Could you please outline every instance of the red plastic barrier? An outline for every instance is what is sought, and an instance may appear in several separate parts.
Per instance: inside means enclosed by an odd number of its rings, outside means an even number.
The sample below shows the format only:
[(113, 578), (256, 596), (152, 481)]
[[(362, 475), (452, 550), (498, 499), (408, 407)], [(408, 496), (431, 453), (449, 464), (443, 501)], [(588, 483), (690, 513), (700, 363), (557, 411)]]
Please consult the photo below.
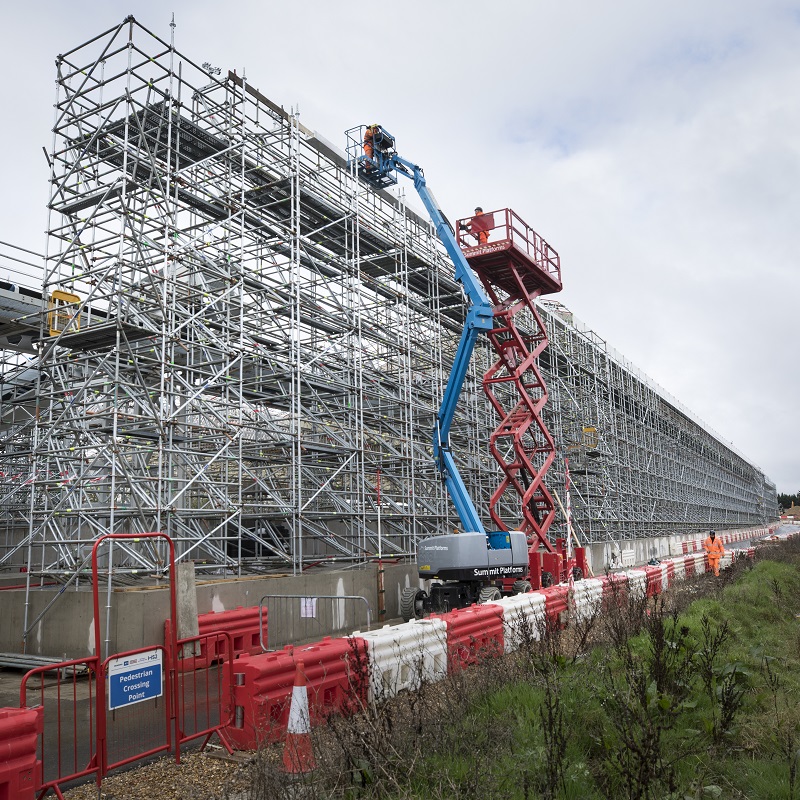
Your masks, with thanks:
[[(260, 640), (259, 606), (238, 608), (220, 612), (211, 612), (198, 615), (199, 637), (206, 637), (200, 639), (200, 653), (194, 657), (181, 659), (179, 665), (180, 670), (193, 669), (205, 669), (211, 664), (221, 661), (229, 657), (227, 650), (229, 640), (225, 637), (209, 637), (208, 634), (220, 631), (229, 632), (233, 650), (229, 658), (236, 658), (244, 654), (256, 655), (262, 652)], [(165, 643), (171, 641), (171, 621), (165, 620)], [(266, 631), (267, 619), (267, 608), (263, 612), (263, 623)]]
[(671, 561), (666, 561), (667, 573), (667, 584), (670, 588), (673, 584), (675, 579), (675, 564)]
[(283, 651), (255, 656), (243, 656), (234, 662), (225, 662), (224, 670), (231, 673), (230, 682), (224, 675), (224, 682), (233, 684), (232, 709), (224, 709), (223, 713), (234, 721), (225, 731), (226, 736), (233, 745), (241, 749), (257, 749), (262, 743), (278, 741), (287, 725), (289, 705), (296, 667), (291, 646)]
[(615, 605), (619, 606), (627, 602), (628, 593), (627, 580), (627, 576), (620, 573), (610, 573), (600, 578), (603, 582), (603, 608), (607, 610)]
[(556, 628), (562, 628), (566, 626), (567, 618), (568, 596), (569, 589), (567, 585), (558, 585), (538, 590), (539, 593), (545, 595), (545, 614), (548, 626)]
[(685, 555), (689, 552), (688, 545), (689, 543), (685, 541), (681, 542), (682, 547), (682, 551)]
[(0, 797), (4, 800), (32, 800), (42, 783), (42, 763), (37, 758), (38, 736), (43, 733), (43, 707), (33, 708), (8, 708), (0, 709)]
[(644, 568), (647, 576), (646, 593), (648, 597), (653, 597), (661, 594), (662, 590), (663, 578), (661, 566), (645, 566)]
[(224, 670), (232, 670), (233, 694), (232, 724), (225, 729), (226, 736), (233, 745), (242, 749), (256, 749), (261, 743), (278, 741), (285, 735), (297, 662), (302, 661), (307, 680), (311, 726), (323, 723), (333, 713), (348, 713), (367, 704), (369, 683), (368, 650), (365, 640), (354, 637), (335, 639), (326, 636), (321, 642), (301, 647), (287, 646), (281, 651), (256, 655), (244, 655), (232, 662), (225, 661)]
[(449, 671), (454, 671), (490, 658), (502, 655), (504, 651), (503, 622), (503, 609), (500, 605), (474, 605), (468, 608), (455, 610), (442, 615), (447, 627), (447, 647)]
[[(238, 607), (232, 610), (215, 613), (198, 614), (199, 634), (202, 635), (215, 631), (225, 631), (231, 635), (233, 650), (230, 657), (234, 658), (245, 653), (253, 655), (261, 653), (259, 622), (259, 606), (251, 607)], [(267, 623), (267, 609), (263, 609), (263, 623), (266, 630)]]

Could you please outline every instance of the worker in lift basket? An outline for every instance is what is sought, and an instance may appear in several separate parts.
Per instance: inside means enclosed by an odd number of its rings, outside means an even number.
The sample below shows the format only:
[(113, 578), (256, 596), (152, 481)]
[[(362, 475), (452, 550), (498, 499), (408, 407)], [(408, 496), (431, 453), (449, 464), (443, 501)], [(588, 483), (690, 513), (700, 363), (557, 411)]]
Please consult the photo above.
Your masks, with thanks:
[(480, 207), (476, 207), (474, 211), (475, 215), (470, 221), (468, 226), (461, 224), (460, 227), (461, 230), (468, 230), (478, 241), (478, 245), (487, 244), (489, 236), (488, 227), (490, 223), (487, 219), (482, 219), (484, 210)]
[[(370, 162), (374, 160), (374, 148), (376, 135), (380, 129), (380, 124), (375, 123), (366, 127), (363, 139), (363, 148), (364, 154)], [(365, 165), (369, 168), (371, 164)]]
[(709, 564), (713, 571), (715, 576), (719, 577), (719, 566), (720, 560), (724, 552), (724, 547), (721, 541), (716, 538), (715, 531), (711, 530), (708, 536), (704, 542), (704, 548), (709, 560)]

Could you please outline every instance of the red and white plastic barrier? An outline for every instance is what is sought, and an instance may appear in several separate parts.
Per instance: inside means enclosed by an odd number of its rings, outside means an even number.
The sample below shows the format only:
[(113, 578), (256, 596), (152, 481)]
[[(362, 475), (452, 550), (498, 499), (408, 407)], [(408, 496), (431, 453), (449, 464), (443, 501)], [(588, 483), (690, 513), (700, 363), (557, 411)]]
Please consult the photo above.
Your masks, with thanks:
[[(447, 627), (445, 621), (437, 616), (422, 620), (415, 620), (396, 626), (387, 625), (380, 629), (367, 632), (355, 632), (351, 638), (357, 638), (364, 642), (369, 662), (369, 701), (375, 702), (407, 690), (413, 691), (418, 689), (422, 683), (437, 682), (448, 674)], [(413, 662), (413, 668), (409, 664), (410, 658), (419, 655)]]
[[(403, 691), (415, 691), (422, 683), (436, 682), (485, 658), (518, 650), (527, 635), (535, 640), (549, 629), (585, 620), (615, 604), (625, 603), (628, 599), (658, 596), (676, 581), (707, 572), (707, 555), (687, 545), (685, 554), (650, 565), (575, 582), (572, 587), (564, 584), (393, 626), (337, 639), (328, 637), (315, 644), (297, 648), (289, 646), (280, 652), (244, 655), (225, 667), (233, 670), (235, 721), (226, 731), (228, 738), (241, 748), (254, 748), (262, 741), (275, 741), (286, 735), (298, 662), (305, 664), (310, 725), (321, 724), (331, 713), (351, 713), (367, 703), (381, 702)], [(752, 558), (754, 547), (746, 552)], [(741, 534), (753, 538), (753, 532)]]
[(569, 618), (581, 622), (593, 618), (600, 610), (602, 606), (603, 588), (603, 580), (595, 578), (588, 578), (575, 582), (569, 610)]
[(540, 592), (529, 592), (522, 594), (514, 595), (486, 604), (499, 607), (502, 611), (504, 649), (506, 653), (517, 651), (524, 642), (524, 638), (528, 636), (533, 640), (538, 640), (544, 624), (545, 616), (545, 596)]

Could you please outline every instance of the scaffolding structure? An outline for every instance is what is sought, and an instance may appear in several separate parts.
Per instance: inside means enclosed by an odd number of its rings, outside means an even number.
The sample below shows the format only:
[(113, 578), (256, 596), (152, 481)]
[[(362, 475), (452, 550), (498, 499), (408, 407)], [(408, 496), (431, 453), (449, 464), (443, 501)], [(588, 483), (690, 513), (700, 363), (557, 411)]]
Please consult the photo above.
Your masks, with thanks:
[(757, 467), (580, 321), (559, 302), (549, 299), (540, 301), (551, 344), (539, 359), (552, 394), (545, 416), (564, 457), (568, 457), (571, 477), (573, 522), (586, 541), (614, 541), (715, 528), (736, 528), (762, 524), (776, 517), (776, 485)]
[[(402, 193), (372, 189), (349, 170), (343, 154), (239, 76), (196, 63), (131, 18), (59, 57), (47, 245), (41, 291), (23, 310), (0, 304), (2, 476), (0, 480), (4, 533), (0, 565), (69, 581), (79, 573), (96, 538), (105, 533), (163, 531), (175, 541), (177, 558), (194, 561), (198, 569), (225, 574), (369, 561), (377, 554), (380, 535), (384, 558), (413, 556), (418, 539), (452, 529), (457, 521), (431, 458), (430, 435), (465, 316), (464, 300), (448, 259), (428, 221), (407, 207)], [(561, 304), (540, 300), (536, 305), (552, 341), (538, 361), (552, 398), (544, 416), (559, 451), (548, 481), (563, 482), (563, 456), (571, 459), (574, 524), (586, 542), (764, 523), (775, 509), (775, 486), (754, 466), (579, 325)], [(494, 419), (479, 384), (493, 357), (488, 342), (482, 342), (467, 380), (450, 442), (478, 508), (485, 511), (500, 478), (487, 446)], [(161, 573), (165, 554), (117, 542), (113, 553), (116, 576)], [(13, 299), (21, 291), (11, 283), (0, 288)]]

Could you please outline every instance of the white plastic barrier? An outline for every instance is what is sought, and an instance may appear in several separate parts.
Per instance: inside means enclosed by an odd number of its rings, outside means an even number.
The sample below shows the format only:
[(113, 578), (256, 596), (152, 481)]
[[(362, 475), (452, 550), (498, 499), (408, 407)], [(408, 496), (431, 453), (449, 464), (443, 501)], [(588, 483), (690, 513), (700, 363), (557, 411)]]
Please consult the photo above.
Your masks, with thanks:
[(637, 599), (641, 599), (646, 596), (647, 588), (647, 573), (643, 570), (628, 570), (624, 573), (627, 577), (630, 596)]
[(501, 606), (503, 611), (504, 647), (505, 653), (516, 651), (528, 635), (534, 640), (538, 640), (544, 627), (545, 613), (545, 596), (538, 592), (529, 592), (503, 598), (498, 601), (492, 601), (491, 604)]
[(598, 614), (601, 608), (603, 588), (603, 581), (596, 578), (588, 578), (573, 582), (574, 588), (569, 612), (574, 615), (578, 622), (590, 619)]
[(667, 591), (669, 587), (668, 574), (668, 569), (667, 564), (662, 562), (659, 566), (661, 571), (661, 587), (660, 592), (663, 593)]
[(677, 557), (671, 560), (674, 566), (674, 582), (683, 581), (685, 578), (685, 571), (684, 558), (682, 555), (681, 557)]
[(421, 620), (414, 620), (395, 626), (385, 626), (378, 630), (366, 632), (354, 632), (352, 636), (364, 639), (369, 647), (370, 671), (370, 702), (391, 698), (403, 690), (417, 690), (422, 683), (439, 681), (445, 678), (448, 670), (447, 653), (447, 631), (445, 621), (437, 617)]
[(706, 568), (705, 553), (698, 553), (694, 555), (695, 571), (696, 575), (701, 575), (706, 572)]

